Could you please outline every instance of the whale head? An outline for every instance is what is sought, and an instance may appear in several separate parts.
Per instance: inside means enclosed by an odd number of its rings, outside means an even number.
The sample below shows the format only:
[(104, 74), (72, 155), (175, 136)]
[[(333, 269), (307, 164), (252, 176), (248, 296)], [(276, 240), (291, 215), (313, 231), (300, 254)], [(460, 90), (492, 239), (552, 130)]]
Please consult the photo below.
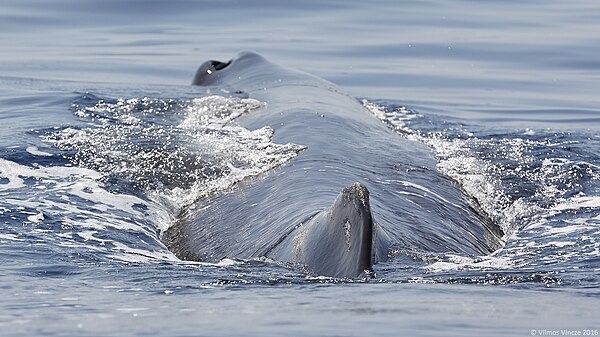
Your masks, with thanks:
[(237, 74), (242, 74), (242, 71), (247, 71), (262, 63), (267, 63), (268, 61), (258, 54), (251, 51), (243, 51), (228, 61), (222, 62), (224, 61), (210, 60), (202, 63), (196, 72), (191, 85), (206, 86), (217, 85), (222, 84), (222, 80), (226, 78), (229, 80), (228, 75), (232, 73)]

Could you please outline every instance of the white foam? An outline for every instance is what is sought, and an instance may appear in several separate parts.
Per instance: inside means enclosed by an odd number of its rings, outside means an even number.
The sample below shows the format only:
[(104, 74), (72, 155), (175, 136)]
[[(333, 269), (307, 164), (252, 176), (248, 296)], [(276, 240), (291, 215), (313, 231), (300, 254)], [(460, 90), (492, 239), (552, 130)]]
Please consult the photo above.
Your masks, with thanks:
[(573, 235), (571, 234), (586, 231), (592, 229), (597, 228), (597, 226), (588, 225), (584, 224), (572, 224), (567, 226), (561, 227), (555, 227), (548, 225), (545, 226), (545, 235), (556, 236), (560, 235), (564, 236)]
[(35, 146), (30, 146), (26, 148), (26, 151), (31, 154), (37, 156), (41, 156), (46, 157), (53, 156), (52, 154), (42, 151), (41, 151)]
[(547, 245), (552, 246), (559, 247), (557, 248), (562, 248), (567, 246), (571, 246), (575, 245), (575, 242), (565, 241), (551, 241), (553, 242), (548, 242)]
[(227, 258), (225, 258), (215, 264), (216, 266), (225, 267), (231, 266), (238, 265), (242, 264), (242, 262)]
[(31, 222), (37, 224), (41, 223), (45, 218), (43, 213), (40, 211), (39, 213), (32, 215), (28, 216), (27, 219)]
[(446, 256), (447, 261), (437, 261), (425, 267), (429, 272), (443, 272), (468, 269), (483, 270), (492, 269), (496, 270), (507, 269), (512, 269), (516, 267), (516, 263), (513, 259), (506, 257), (485, 256), (475, 257), (470, 257), (450, 254)]
[(552, 210), (562, 211), (569, 210), (576, 210), (584, 208), (600, 208), (600, 196), (576, 196), (560, 202), (552, 207)]
[[(3, 177), (9, 179), (9, 184), (0, 184), (0, 192), (10, 197), (0, 198), (0, 208), (11, 214), (13, 219), (21, 217), (34, 224), (41, 224), (49, 219), (60, 224), (60, 228), (34, 228), (30, 232), (45, 242), (51, 242), (59, 246), (83, 248), (94, 251), (109, 252), (109, 248), (88, 243), (92, 241), (102, 244), (113, 241), (96, 238), (96, 234), (109, 229), (139, 233), (153, 250), (143, 253), (143, 249), (128, 247), (122, 243), (114, 255), (122, 260), (133, 259), (130, 255), (146, 256), (147, 260), (152, 258), (172, 260), (176, 258), (159, 242), (153, 221), (163, 221), (169, 217), (168, 212), (158, 205), (131, 195), (116, 194), (108, 192), (97, 179), (102, 175), (92, 170), (74, 167), (41, 167), (34, 168), (18, 164), (4, 159), (0, 159), (0, 171)], [(61, 233), (62, 228), (75, 228), (77, 235), (85, 240), (83, 243), (73, 239), (72, 233)], [(9, 240), (20, 240), (16, 235), (3, 234), (0, 239)]]
[(408, 126), (408, 122), (416, 118), (421, 116), (408, 109), (405, 107), (399, 107), (394, 110), (390, 111), (383, 106), (372, 103), (366, 100), (362, 100), (363, 106), (374, 116), (396, 131), (408, 135), (414, 134), (416, 132)]
[(4, 190), (22, 188), (26, 186), (22, 177), (30, 177), (42, 182), (49, 182), (58, 179), (63, 179), (67, 180), (79, 177), (89, 180), (94, 180), (101, 177), (100, 173), (95, 171), (83, 168), (67, 167), (42, 167), (34, 168), (18, 164), (14, 162), (1, 158), (0, 159), (0, 178), (4, 178), (8, 179), (8, 183), (0, 184), (0, 191)]
[(15, 241), (24, 241), (24, 240), (19, 238), (18, 236), (14, 234), (10, 234), (0, 233), (0, 243), (2, 240)]
[(86, 241), (95, 241), (99, 242), (103, 244), (110, 241), (111, 240), (106, 240), (100, 239), (95, 237), (94, 234), (99, 233), (96, 231), (81, 231), (77, 232), (77, 235), (82, 238)]

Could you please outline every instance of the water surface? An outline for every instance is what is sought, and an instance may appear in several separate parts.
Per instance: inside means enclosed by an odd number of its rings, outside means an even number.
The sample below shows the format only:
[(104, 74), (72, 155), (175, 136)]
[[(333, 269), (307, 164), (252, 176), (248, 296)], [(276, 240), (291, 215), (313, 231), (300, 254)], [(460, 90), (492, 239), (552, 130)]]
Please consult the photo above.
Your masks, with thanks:
[[(105, 335), (211, 336), (220, 335), (310, 335), (314, 336), (379, 335), (529, 336), (543, 331), (600, 329), (597, 319), (600, 260), (600, 95), (600, 38), (600, 4), (594, 1), (563, 2), (385, 1), (277, 2), (133, 1), (127, 2), (7, 1), (0, 5), (0, 189), (0, 325), (4, 335), (100, 336)], [(454, 180), (478, 208), (506, 230), (506, 246), (490, 256), (415, 253), (412, 259), (396, 259), (376, 266), (376, 279), (340, 280), (308, 276), (288, 266), (262, 260), (225, 260), (215, 265), (181, 262), (158, 241), (159, 231), (170, 222), (168, 210), (135, 192), (130, 180), (107, 180), (106, 172), (83, 164), (56, 141), (57, 131), (102, 129), (105, 120), (128, 132), (127, 123), (160, 108), (169, 113), (179, 113), (201, 94), (188, 85), (198, 65), (208, 59), (227, 60), (241, 50), (256, 50), (271, 61), (325, 78), (366, 103), (368, 109), (402, 137), (426, 144), (437, 158), (439, 172)], [(155, 119), (151, 127), (170, 131), (167, 121)], [(101, 116), (85, 115), (86, 107)]]

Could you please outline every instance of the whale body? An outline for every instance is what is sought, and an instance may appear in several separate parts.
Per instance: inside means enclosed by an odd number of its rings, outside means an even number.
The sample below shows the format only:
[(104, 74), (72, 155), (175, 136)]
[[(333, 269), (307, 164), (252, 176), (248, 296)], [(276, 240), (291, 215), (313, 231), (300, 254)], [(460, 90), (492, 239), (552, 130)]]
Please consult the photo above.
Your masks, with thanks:
[(267, 103), (266, 109), (239, 117), (236, 122), (249, 129), (270, 126), (274, 131), (273, 142), (301, 144), (306, 147), (294, 160), (260, 177), (243, 181), (231, 190), (199, 200), (182, 211), (173, 225), (162, 234), (161, 238), (165, 245), (181, 259), (214, 262), (227, 258), (249, 259), (262, 257), (297, 265), (310, 274), (337, 277), (358, 277), (372, 272), (374, 264), (392, 257), (394, 250), (488, 254), (501, 246), (502, 231), (474, 209), (454, 182), (437, 172), (435, 159), (423, 144), (403, 138), (370, 114), (361, 102), (345, 93), (331, 83), (307, 73), (275, 65), (256, 53), (242, 52), (228, 62), (208, 61), (199, 66), (192, 83), (197, 86), (220, 89), (254, 98)]

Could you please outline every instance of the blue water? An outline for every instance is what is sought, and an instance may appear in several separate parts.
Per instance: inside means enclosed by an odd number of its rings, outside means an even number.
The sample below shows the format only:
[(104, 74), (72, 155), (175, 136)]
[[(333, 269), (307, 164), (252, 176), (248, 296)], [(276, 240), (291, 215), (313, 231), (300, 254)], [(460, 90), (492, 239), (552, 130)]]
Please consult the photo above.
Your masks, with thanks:
[[(109, 335), (206, 336), (304, 335), (311, 336), (405, 335), (424, 336), (528, 336), (575, 331), (598, 336), (600, 299), (600, 38), (600, 2), (525, 1), (319, 2), (154, 1), (50, 2), (7, 0), (0, 7), (0, 335), (104, 336)], [(341, 280), (308, 276), (287, 266), (265, 260), (224, 260), (217, 264), (181, 262), (157, 238), (170, 220), (169, 207), (181, 194), (151, 194), (165, 181), (136, 180), (131, 169), (146, 178), (144, 161), (133, 156), (126, 140), (169, 130), (188, 137), (184, 129), (171, 126), (195, 111), (200, 92), (188, 85), (198, 65), (209, 59), (227, 60), (241, 50), (255, 50), (273, 62), (323, 77), (364, 102), (372, 113), (403, 137), (426, 145), (437, 159), (437, 170), (454, 181), (479, 211), (505, 230), (505, 245), (489, 257), (417, 252), (375, 266), (376, 279)], [(198, 194), (233, 185), (244, 177), (224, 173), (213, 186), (209, 179)], [(254, 165), (255, 148), (234, 147), (236, 154), (248, 154), (247, 170), (267, 173), (272, 167)], [(231, 141), (224, 134), (203, 144), (221, 144)], [(184, 161), (195, 153), (186, 147), (176, 159)], [(172, 150), (168, 142), (159, 144), (160, 156)], [(153, 123), (148, 128), (136, 126), (140, 121)], [(169, 179), (169, 167), (159, 167)]]

